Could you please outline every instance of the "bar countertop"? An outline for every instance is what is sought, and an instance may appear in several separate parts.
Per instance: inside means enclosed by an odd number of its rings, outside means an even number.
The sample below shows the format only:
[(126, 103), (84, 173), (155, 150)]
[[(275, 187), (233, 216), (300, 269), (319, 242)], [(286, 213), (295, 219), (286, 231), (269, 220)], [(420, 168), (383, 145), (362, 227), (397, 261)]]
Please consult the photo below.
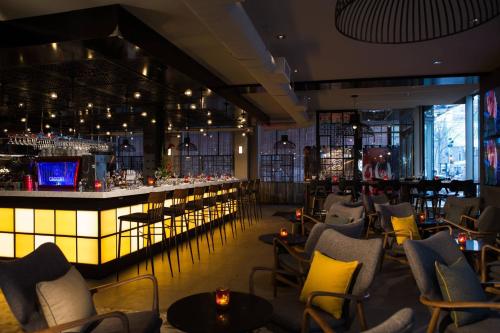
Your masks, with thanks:
[(203, 186), (218, 185), (225, 183), (239, 181), (236, 179), (230, 179), (228, 180), (223, 180), (209, 181), (190, 183), (180, 183), (176, 185), (162, 185), (157, 187), (149, 186), (144, 186), (134, 189), (126, 189), (116, 188), (109, 191), (87, 191), (81, 192), (77, 191), (51, 190), (27, 191), (19, 190), (9, 191), (0, 191), (0, 197), (15, 197), (38, 198), (63, 198), (86, 199), (106, 199), (149, 194), (151, 192), (168, 191), (172, 191), (178, 188), (191, 188)]

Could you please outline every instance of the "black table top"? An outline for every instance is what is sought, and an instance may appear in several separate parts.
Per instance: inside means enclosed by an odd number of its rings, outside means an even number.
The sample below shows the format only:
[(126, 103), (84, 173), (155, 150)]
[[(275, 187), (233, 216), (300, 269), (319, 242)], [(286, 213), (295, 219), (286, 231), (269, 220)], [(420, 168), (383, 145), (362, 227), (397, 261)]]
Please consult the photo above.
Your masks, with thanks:
[(258, 239), (264, 243), (272, 245), (273, 243), (274, 238), (278, 238), (288, 245), (292, 246), (304, 244), (307, 240), (307, 236), (302, 235), (298, 234), (293, 235), (289, 233), (287, 237), (281, 237), (280, 238), (279, 233), (269, 233), (271, 234), (266, 234), (260, 235)]
[(238, 292), (231, 292), (230, 297), (230, 303), (227, 309), (218, 311), (215, 302), (215, 292), (207, 293), (194, 294), (178, 300), (169, 307), (167, 311), (167, 319), (172, 326), (186, 332), (214, 332), (218, 333), (241, 332), (248, 332), (264, 326), (270, 321), (273, 311), (272, 305), (266, 300), (262, 298), (251, 294)]

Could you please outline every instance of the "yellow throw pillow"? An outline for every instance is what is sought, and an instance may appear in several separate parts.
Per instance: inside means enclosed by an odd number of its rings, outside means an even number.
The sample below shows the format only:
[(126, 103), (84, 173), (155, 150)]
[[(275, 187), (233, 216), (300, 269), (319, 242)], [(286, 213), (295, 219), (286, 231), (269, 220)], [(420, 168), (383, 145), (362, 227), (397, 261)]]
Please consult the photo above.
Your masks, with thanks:
[(406, 240), (410, 238), (410, 230), (413, 238), (417, 240), (421, 239), (415, 220), (415, 217), (413, 215), (406, 217), (398, 217), (392, 216), (391, 221), (394, 231), (401, 233), (398, 235), (396, 237), (397, 244), (403, 244)]
[[(318, 251), (314, 251), (314, 257), (306, 280), (300, 296), (301, 301), (306, 302), (308, 297), (311, 292), (315, 291), (336, 292), (334, 293), (347, 294), (352, 277), (358, 265), (358, 261), (346, 262), (336, 260), (322, 254)], [(329, 297), (315, 297), (312, 304), (317, 306), (327, 312), (331, 314), (337, 319), (341, 318), (344, 299), (340, 298)]]

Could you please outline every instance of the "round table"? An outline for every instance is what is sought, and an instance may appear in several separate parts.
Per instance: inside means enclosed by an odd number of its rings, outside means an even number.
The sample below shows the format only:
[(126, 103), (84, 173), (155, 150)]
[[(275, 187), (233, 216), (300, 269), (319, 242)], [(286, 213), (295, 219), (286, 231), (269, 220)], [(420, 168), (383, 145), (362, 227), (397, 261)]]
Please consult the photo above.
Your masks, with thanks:
[(218, 310), (215, 303), (215, 292), (207, 293), (194, 294), (178, 300), (169, 307), (167, 311), (167, 321), (174, 327), (186, 332), (218, 332), (222, 333), (237, 332), (248, 332), (264, 326), (270, 321), (273, 311), (272, 305), (266, 300), (262, 298), (251, 294), (238, 292), (231, 292), (230, 297), (230, 303), (227, 309), (222, 310)]
[(263, 242), (272, 246), (274, 238), (277, 238), (281, 240), (288, 245), (293, 246), (304, 244), (307, 240), (307, 236), (296, 234), (294, 235), (289, 233), (287, 237), (281, 237), (280, 238), (279, 233), (269, 233), (271, 234), (266, 234), (260, 235), (258, 239)]

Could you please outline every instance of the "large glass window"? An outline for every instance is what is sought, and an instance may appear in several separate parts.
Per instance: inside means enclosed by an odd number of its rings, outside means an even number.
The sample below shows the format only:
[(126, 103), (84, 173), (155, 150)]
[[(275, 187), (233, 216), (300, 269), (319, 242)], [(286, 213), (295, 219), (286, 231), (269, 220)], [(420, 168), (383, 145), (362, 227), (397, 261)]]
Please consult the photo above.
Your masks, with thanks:
[(435, 177), (463, 180), (468, 179), (478, 179), (479, 131), (479, 117), (478, 100), (477, 96), (469, 96), (466, 104), (440, 105), (435, 105), (427, 109), (424, 113), (424, 137), (425, 147), (424, 154), (425, 160), (424, 175), (429, 179)]

